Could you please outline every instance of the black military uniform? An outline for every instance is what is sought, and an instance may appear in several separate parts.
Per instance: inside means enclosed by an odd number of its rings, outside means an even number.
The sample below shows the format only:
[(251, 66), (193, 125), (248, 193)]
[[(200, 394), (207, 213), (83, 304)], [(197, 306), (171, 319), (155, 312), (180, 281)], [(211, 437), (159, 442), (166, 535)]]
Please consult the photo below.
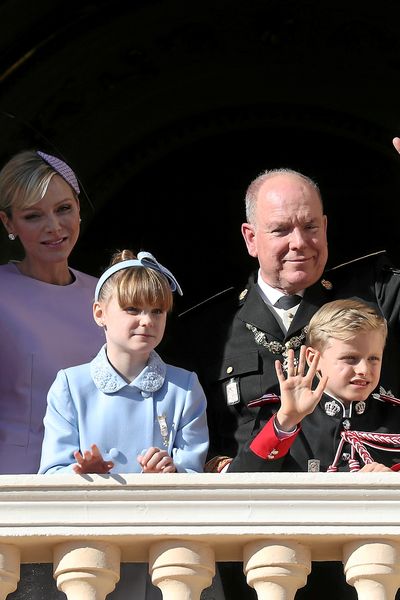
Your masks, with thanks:
[[(367, 462), (377, 462), (396, 469), (400, 462), (400, 400), (376, 393), (365, 401), (354, 401), (347, 407), (341, 402), (324, 393), (314, 411), (303, 419), (297, 435), (290, 438), (277, 439), (271, 418), (276, 410), (273, 404), (267, 404), (260, 410), (259, 417), (264, 430), (253, 440), (249, 440), (229, 467), (229, 472), (274, 471), (294, 472), (341, 471), (356, 471)], [(263, 452), (253, 453), (257, 445), (263, 448)]]
[(197, 372), (207, 395), (210, 436), (210, 458), (216, 455), (236, 456), (245, 443), (257, 433), (260, 422), (259, 407), (249, 408), (249, 403), (267, 393), (280, 394), (274, 364), (276, 359), (283, 361), (285, 349), (292, 346), (297, 354), (301, 344), (305, 342), (306, 327), (314, 313), (324, 304), (336, 299), (357, 298), (371, 304), (387, 318), (389, 329), (382, 370), (381, 384), (386, 390), (390, 386), (395, 396), (400, 396), (400, 271), (393, 267), (385, 252), (380, 252), (345, 264), (325, 272), (322, 279), (306, 290), (288, 331), (284, 332), (275, 316), (274, 310), (267, 306), (259, 294), (256, 273), (251, 276), (247, 286), (241, 293), (232, 288), (214, 297), (180, 316), (176, 325), (171, 327), (169, 334), (169, 345), (162, 353), (169, 361)]
[[(249, 441), (230, 465), (229, 472), (270, 472), (282, 471), (286, 472), (329, 471), (355, 471), (364, 465), (365, 450), (371, 459), (392, 468), (400, 463), (400, 402), (377, 393), (364, 401), (353, 401), (348, 409), (341, 403), (327, 394), (323, 395), (314, 412), (304, 418), (297, 436), (280, 440), (273, 434), (273, 414), (277, 409), (276, 403), (266, 404), (259, 411), (260, 426), (266, 422), (264, 429), (253, 441)], [(297, 591), (296, 600), (318, 598), (323, 593), (325, 599), (355, 600), (357, 596), (355, 589), (346, 584), (342, 564), (338, 562), (313, 563), (311, 573), (305, 587)], [(229, 563), (219, 566), (228, 597), (248, 600), (257, 598), (252, 590), (246, 589), (240, 563)], [(264, 432), (264, 457), (255, 454), (250, 448)], [(358, 445), (352, 445), (352, 438)], [(360, 441), (364, 451), (360, 450)], [(400, 591), (395, 598), (400, 598)]]
[[(256, 273), (250, 277), (248, 284), (243, 291), (231, 288), (186, 312), (170, 325), (166, 347), (161, 353), (166, 360), (197, 372), (207, 395), (210, 438), (209, 458), (219, 455), (236, 456), (248, 443), (258, 432), (266, 417), (267, 406), (249, 408), (249, 403), (265, 394), (272, 393), (279, 395), (279, 387), (274, 366), (275, 359), (284, 360), (283, 352), (287, 343), (294, 347), (297, 355), (310, 319), (322, 305), (335, 299), (356, 298), (369, 303), (379, 310), (387, 319), (389, 328), (380, 383), (387, 391), (389, 386), (396, 397), (400, 396), (400, 271), (394, 268), (386, 254), (382, 252), (350, 262), (325, 272), (321, 280), (307, 289), (287, 333), (282, 330), (274, 313), (263, 301), (258, 291)], [(325, 600), (356, 600), (357, 596), (355, 589), (346, 584), (341, 563), (315, 562), (306, 586), (296, 592), (296, 600), (319, 598), (322, 588)], [(227, 599), (235, 600), (256, 599), (256, 593), (246, 585), (241, 563), (218, 563)], [(231, 405), (227, 403), (227, 389), (230, 390)], [(238, 391), (236, 404), (234, 384)]]

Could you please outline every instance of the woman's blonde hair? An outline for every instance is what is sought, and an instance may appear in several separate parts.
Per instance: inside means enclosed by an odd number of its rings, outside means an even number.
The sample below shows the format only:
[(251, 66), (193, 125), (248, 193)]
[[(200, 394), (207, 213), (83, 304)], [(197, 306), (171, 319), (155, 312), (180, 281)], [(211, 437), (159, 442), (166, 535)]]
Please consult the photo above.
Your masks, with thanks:
[[(149, 267), (136, 266), (123, 269), (115, 273), (105, 281), (100, 290), (98, 300), (107, 302), (114, 293), (121, 308), (126, 308), (130, 306), (140, 307), (146, 305), (156, 307), (168, 312), (172, 309), (173, 303), (173, 296), (169, 281), (163, 274)], [(136, 258), (132, 251), (125, 249), (114, 254), (111, 261), (110, 266), (120, 262)]]
[(373, 331), (380, 331), (385, 342), (387, 335), (387, 324), (385, 319), (371, 306), (359, 300), (345, 299), (330, 302), (322, 306), (314, 315), (311, 319), (308, 328), (306, 344), (321, 352), (325, 349), (330, 338), (348, 341), (353, 338), (359, 333)]
[[(25, 150), (12, 157), (4, 166), (0, 172), (0, 210), (4, 211), (11, 218), (13, 208), (22, 209), (28, 208), (34, 205), (42, 199), (46, 193), (49, 184), (53, 176), (58, 172), (48, 164), (33, 150)], [(71, 189), (73, 195), (77, 199), (75, 192)]]

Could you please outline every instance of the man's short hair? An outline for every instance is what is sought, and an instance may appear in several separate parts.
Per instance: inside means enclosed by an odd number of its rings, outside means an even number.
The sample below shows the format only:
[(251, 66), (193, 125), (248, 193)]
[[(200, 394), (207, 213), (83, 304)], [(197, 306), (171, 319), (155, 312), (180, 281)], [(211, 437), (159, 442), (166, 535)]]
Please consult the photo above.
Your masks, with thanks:
[(315, 189), (321, 202), (322, 209), (323, 207), (322, 199), (319, 187), (317, 183), (309, 177), (297, 171), (287, 168), (280, 168), (278, 169), (267, 170), (263, 172), (256, 178), (252, 181), (247, 189), (245, 198), (246, 218), (248, 223), (255, 224), (255, 212), (259, 189), (265, 181), (279, 175), (293, 175), (301, 179), (311, 187)]

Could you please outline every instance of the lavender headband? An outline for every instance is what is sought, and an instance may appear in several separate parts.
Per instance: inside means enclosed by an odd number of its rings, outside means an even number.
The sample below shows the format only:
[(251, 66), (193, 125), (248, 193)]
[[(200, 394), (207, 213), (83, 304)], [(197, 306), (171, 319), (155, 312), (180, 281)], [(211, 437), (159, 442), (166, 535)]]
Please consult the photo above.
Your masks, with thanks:
[(50, 166), (71, 186), (78, 196), (80, 193), (80, 189), (78, 183), (77, 177), (73, 171), (65, 162), (58, 158), (47, 154), (41, 151), (36, 151), (37, 154)]
[(177, 291), (179, 295), (183, 294), (181, 287), (172, 273), (157, 261), (151, 253), (147, 252), (139, 252), (137, 258), (138, 259), (131, 259), (119, 262), (113, 265), (102, 274), (97, 284), (95, 292), (95, 301), (98, 301), (100, 291), (105, 281), (111, 277), (115, 273), (121, 270), (133, 267), (139, 267), (150, 268), (163, 274), (169, 282), (172, 292)]

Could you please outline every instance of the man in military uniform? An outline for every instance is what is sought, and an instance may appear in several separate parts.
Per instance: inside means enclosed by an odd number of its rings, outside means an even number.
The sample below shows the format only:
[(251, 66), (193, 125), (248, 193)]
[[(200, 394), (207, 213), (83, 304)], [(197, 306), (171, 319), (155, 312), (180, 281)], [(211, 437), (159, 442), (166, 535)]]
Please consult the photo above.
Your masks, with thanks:
[[(249, 254), (258, 260), (259, 268), (250, 278), (246, 287), (241, 292), (232, 288), (187, 311), (178, 320), (178, 325), (170, 330), (171, 347), (163, 353), (168, 359), (197, 372), (207, 395), (210, 438), (210, 469), (220, 471), (230, 458), (235, 457), (258, 432), (266, 404), (280, 394), (275, 368), (276, 358), (286, 365), (289, 350), (293, 350), (297, 359), (306, 335), (309, 320), (323, 304), (340, 298), (360, 298), (373, 305), (387, 320), (389, 329), (380, 383), (398, 397), (400, 393), (400, 271), (394, 268), (384, 252), (367, 256), (325, 272), (327, 257), (327, 222), (318, 186), (310, 179), (295, 171), (281, 169), (266, 172), (251, 183), (246, 194), (246, 222), (241, 227)], [(331, 597), (356, 597), (355, 590), (344, 583), (341, 565), (334, 563), (315, 563), (308, 582), (318, 590), (323, 584), (326, 600)], [(255, 592), (247, 586), (239, 563), (221, 563), (219, 566), (227, 598), (255, 598)], [(400, 154), (400, 141), (397, 137), (393, 143)]]
[(197, 372), (207, 395), (210, 436), (210, 458), (220, 455), (234, 457), (255, 432), (260, 406), (265, 404), (265, 395), (278, 393), (279, 388), (274, 363), (278, 359), (285, 363), (288, 349), (294, 349), (296, 357), (304, 341), (309, 320), (318, 308), (327, 302), (340, 298), (361, 298), (375, 306), (386, 318), (389, 324), (386, 358), (382, 371), (381, 385), (396, 395), (400, 394), (400, 271), (394, 269), (385, 253), (377, 253), (324, 272), (327, 256), (326, 218), (317, 184), (301, 174), (290, 170), (275, 170), (261, 175), (250, 185), (246, 197), (247, 222), (243, 224), (242, 231), (249, 254), (259, 260), (259, 270), (251, 276), (245, 289), (240, 293), (232, 288), (178, 318), (181, 335), (174, 331), (171, 339), (177, 352), (173, 360)]

